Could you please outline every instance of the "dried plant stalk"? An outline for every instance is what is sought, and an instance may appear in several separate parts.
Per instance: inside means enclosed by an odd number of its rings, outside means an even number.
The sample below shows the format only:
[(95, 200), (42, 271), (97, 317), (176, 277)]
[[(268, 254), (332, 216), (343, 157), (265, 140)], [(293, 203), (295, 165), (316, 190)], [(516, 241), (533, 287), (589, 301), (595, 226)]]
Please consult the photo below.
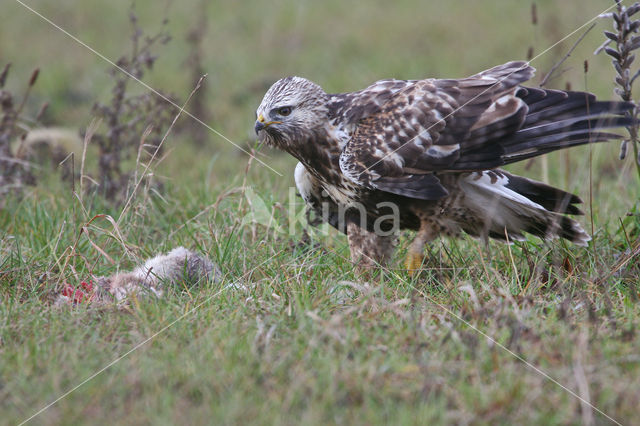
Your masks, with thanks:
[[(634, 20), (633, 15), (640, 11), (640, 5), (639, 1), (628, 7), (623, 6), (621, 0), (616, 0), (616, 11), (602, 15), (601, 17), (612, 19), (615, 32), (605, 31), (606, 40), (594, 53), (597, 54), (603, 51), (612, 58), (612, 63), (616, 72), (615, 85), (616, 83), (615, 93), (624, 101), (634, 102), (632, 98), (632, 92), (634, 81), (640, 74), (640, 68), (632, 73), (632, 65), (635, 59), (634, 51), (640, 48), (640, 19)], [(640, 158), (638, 150), (638, 126), (637, 122), (639, 109), (636, 102), (636, 106), (633, 112), (634, 124), (628, 127), (629, 138), (623, 141), (620, 150), (620, 158), (625, 159), (628, 149), (628, 143), (632, 145), (635, 158), (636, 169), (640, 181)]]
[(139, 25), (135, 13), (130, 13), (130, 20), (132, 27), (132, 49), (130, 54), (121, 57), (110, 72), (114, 79), (111, 101), (107, 104), (96, 103), (93, 108), (94, 113), (103, 120), (107, 131), (95, 133), (93, 137), (99, 148), (99, 183), (101, 193), (110, 201), (123, 201), (131, 173), (122, 170), (122, 161), (131, 157), (137, 153), (141, 133), (148, 128), (152, 129), (146, 139), (146, 144), (151, 147), (151, 153), (158, 146), (163, 134), (162, 129), (171, 122), (173, 109), (170, 103), (154, 93), (146, 93), (135, 96), (128, 96), (127, 92), (130, 76), (141, 79), (147, 71), (151, 70), (157, 58), (151, 51), (159, 44), (164, 45), (172, 39), (166, 31), (166, 19), (161, 30), (153, 36), (145, 36)]
[[(32, 73), (25, 92), (20, 103), (16, 106), (15, 97), (9, 90), (4, 87), (9, 74), (10, 64), (6, 64), (0, 75), (0, 209), (4, 207), (8, 194), (21, 194), (24, 185), (35, 185), (35, 179), (31, 171), (31, 164), (18, 154), (12, 151), (11, 143), (17, 139), (24, 139), (28, 132), (28, 126), (20, 119), (32, 88), (36, 83), (39, 73), (39, 69), (35, 69)], [(42, 117), (46, 108), (46, 103), (40, 109), (36, 117)]]

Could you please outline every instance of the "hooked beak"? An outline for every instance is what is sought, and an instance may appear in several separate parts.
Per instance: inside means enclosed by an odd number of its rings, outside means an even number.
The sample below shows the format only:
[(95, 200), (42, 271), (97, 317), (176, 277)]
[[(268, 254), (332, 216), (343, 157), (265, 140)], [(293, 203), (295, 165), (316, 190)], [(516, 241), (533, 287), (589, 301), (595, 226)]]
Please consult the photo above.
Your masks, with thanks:
[(279, 124), (282, 122), (280, 121), (272, 121), (266, 122), (264, 116), (260, 114), (257, 119), (254, 128), (256, 134), (259, 134), (260, 131), (266, 128), (272, 124)]

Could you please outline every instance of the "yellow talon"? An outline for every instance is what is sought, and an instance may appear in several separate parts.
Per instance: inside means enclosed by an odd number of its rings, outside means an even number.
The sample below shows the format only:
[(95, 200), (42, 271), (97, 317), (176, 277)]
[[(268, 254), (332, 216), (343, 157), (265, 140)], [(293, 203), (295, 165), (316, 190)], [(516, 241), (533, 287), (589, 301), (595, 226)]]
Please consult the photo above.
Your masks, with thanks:
[(422, 253), (420, 253), (409, 251), (409, 252), (405, 261), (405, 265), (410, 275), (412, 276), (422, 268), (424, 257)]
[(434, 239), (437, 235), (437, 234), (432, 225), (433, 225), (428, 219), (421, 222), (420, 227), (416, 236), (409, 247), (405, 265), (411, 277), (422, 268), (424, 261), (424, 252), (425, 244)]

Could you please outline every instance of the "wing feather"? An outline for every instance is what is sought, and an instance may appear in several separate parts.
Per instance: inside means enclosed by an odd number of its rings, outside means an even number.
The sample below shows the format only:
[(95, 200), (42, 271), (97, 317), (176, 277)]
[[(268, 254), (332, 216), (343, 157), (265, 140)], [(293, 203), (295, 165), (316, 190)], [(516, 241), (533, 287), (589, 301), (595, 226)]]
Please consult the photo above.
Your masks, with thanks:
[[(432, 79), (416, 81), (397, 90), (376, 112), (359, 121), (352, 137), (344, 148), (340, 158), (341, 171), (353, 181), (362, 185), (404, 195), (409, 191), (413, 198), (436, 199), (446, 195), (446, 191), (432, 172), (449, 169), (460, 157), (462, 151), (474, 149), (474, 145), (481, 144), (488, 137), (498, 137), (521, 126), (526, 112), (526, 104), (515, 96), (515, 86), (533, 76), (533, 69), (522, 62), (511, 62), (462, 80), (438, 80)], [(404, 189), (413, 181), (410, 191)]]
[(618, 134), (600, 131), (607, 128), (627, 126), (633, 123), (629, 113), (634, 103), (598, 101), (589, 93), (529, 88), (519, 86), (531, 78), (535, 70), (524, 62), (510, 62), (461, 80), (444, 80), (432, 79), (402, 82), (395, 80), (377, 83), (361, 92), (355, 92), (350, 104), (345, 100), (345, 111), (359, 111), (351, 114), (351, 136), (340, 154), (340, 167), (344, 175), (359, 185), (419, 199), (432, 200), (444, 197), (447, 193), (437, 177), (440, 172), (485, 170), (570, 146), (619, 138)]

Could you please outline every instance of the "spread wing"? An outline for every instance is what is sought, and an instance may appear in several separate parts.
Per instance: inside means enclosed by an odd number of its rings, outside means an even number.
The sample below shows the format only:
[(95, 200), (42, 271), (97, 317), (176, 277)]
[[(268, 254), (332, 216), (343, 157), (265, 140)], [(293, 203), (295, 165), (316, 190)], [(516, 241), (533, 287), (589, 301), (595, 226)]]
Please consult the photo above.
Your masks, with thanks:
[(523, 88), (518, 85), (531, 78), (535, 70), (525, 62), (510, 62), (464, 79), (456, 80), (442, 80), (434, 79), (415, 81), (397, 91), (376, 112), (361, 118), (340, 156), (340, 168), (348, 178), (360, 185), (414, 198), (433, 200), (447, 195), (447, 191), (439, 183), (436, 172), (453, 171), (485, 170), (564, 147), (594, 141), (611, 139), (619, 135), (592, 131), (597, 129), (629, 124), (623, 113), (631, 108), (630, 104), (619, 102), (596, 102), (594, 96), (586, 93)]

